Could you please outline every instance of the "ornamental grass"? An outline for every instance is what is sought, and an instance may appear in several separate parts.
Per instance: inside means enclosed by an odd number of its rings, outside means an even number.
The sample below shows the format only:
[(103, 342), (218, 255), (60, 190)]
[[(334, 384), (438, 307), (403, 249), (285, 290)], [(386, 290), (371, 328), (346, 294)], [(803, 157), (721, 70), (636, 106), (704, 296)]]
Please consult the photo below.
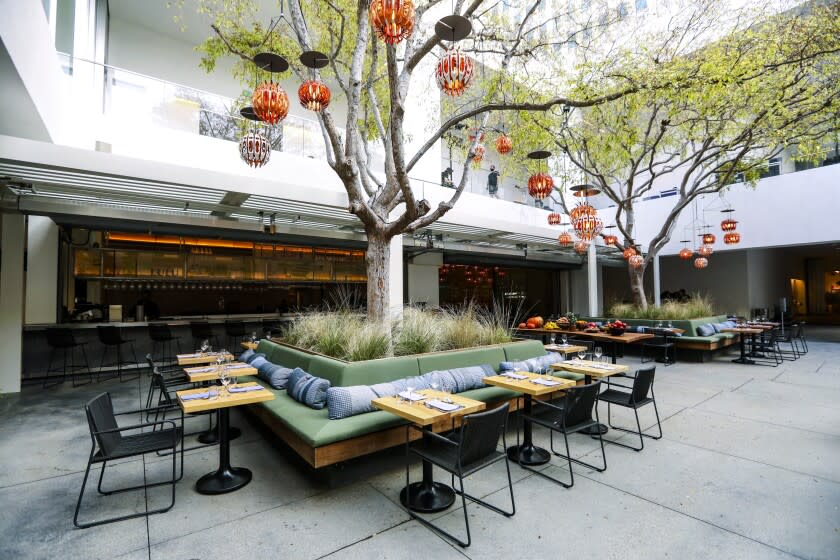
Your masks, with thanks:
[(717, 314), (713, 303), (710, 297), (699, 294), (693, 294), (688, 301), (682, 302), (667, 300), (663, 301), (660, 307), (650, 305), (645, 309), (633, 304), (619, 303), (609, 307), (608, 316), (620, 319), (681, 320), (688, 320), (697, 318), (713, 316)]

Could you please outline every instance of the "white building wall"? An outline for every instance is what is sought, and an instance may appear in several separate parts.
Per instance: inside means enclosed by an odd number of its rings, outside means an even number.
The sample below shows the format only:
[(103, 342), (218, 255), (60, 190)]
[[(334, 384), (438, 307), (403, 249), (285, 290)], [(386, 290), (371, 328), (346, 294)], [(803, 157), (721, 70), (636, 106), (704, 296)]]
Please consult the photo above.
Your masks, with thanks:
[(27, 256), (25, 310), (25, 324), (56, 322), (58, 282), (58, 227), (50, 218), (38, 216), (29, 216), (27, 232)]

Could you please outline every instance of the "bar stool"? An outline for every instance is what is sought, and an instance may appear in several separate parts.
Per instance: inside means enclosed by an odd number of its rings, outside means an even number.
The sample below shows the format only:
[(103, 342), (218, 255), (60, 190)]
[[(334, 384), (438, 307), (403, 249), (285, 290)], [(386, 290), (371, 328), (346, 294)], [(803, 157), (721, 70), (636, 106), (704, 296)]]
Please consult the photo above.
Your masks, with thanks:
[(239, 344), (246, 335), (247, 334), (244, 321), (239, 320), (229, 320), (224, 323), (228, 347), (230, 351), (235, 353), (240, 347)]
[[(134, 350), (133, 339), (123, 339), (119, 328), (114, 326), (98, 326), (97, 331), (98, 337), (100, 341), (105, 347), (100, 361), (99, 372), (99, 379), (101, 380), (101, 373), (104, 365), (112, 366), (117, 365), (117, 374), (120, 378), (120, 382), (124, 381), (123, 376), (123, 365), (134, 364), (136, 367), (138, 363)], [(125, 343), (130, 345), (133, 358), (133, 362), (129, 361), (123, 359), (122, 347)], [(116, 361), (108, 364), (103, 363), (110, 347), (115, 348), (116, 354)]]
[[(89, 366), (85, 350), (86, 342), (77, 342), (71, 330), (67, 328), (47, 328), (46, 333), (47, 343), (50, 348), (50, 353), (46, 375), (43, 385), (44, 389), (64, 382), (68, 369), (70, 370), (72, 376), (73, 386), (83, 385), (92, 382), (92, 373)], [(86, 383), (81, 383), (77, 385), (76, 376), (72, 373), (77, 369), (83, 369), (88, 371), (89, 379)], [(52, 366), (53, 360), (57, 351), (61, 351), (63, 366), (54, 368)], [(76, 365), (74, 356), (76, 348), (80, 348), (84, 360), (84, 364)], [(60, 381), (55, 381), (49, 384), (50, 374), (52, 371), (61, 372)], [(68, 366), (67, 362), (68, 352), (70, 356), (70, 365)], [(54, 378), (58, 378), (57, 374)]]
[(162, 323), (149, 323), (148, 328), (148, 334), (153, 343), (152, 346), (152, 354), (154, 357), (155, 351), (159, 344), (162, 350), (160, 360), (161, 365), (176, 361), (176, 353), (172, 353), (172, 345), (174, 341), (177, 348), (177, 353), (181, 353), (180, 344), (180, 337), (173, 335), (168, 324)]
[(206, 340), (210, 341), (210, 344), (216, 346), (217, 341), (211, 325), (206, 321), (191, 321), (189, 324), (193, 341), (193, 348), (196, 349), (200, 347), (201, 341)]
[(270, 338), (276, 334), (279, 334), (281, 329), (278, 321), (273, 319), (263, 319), (261, 323), (264, 335), (266, 338)]

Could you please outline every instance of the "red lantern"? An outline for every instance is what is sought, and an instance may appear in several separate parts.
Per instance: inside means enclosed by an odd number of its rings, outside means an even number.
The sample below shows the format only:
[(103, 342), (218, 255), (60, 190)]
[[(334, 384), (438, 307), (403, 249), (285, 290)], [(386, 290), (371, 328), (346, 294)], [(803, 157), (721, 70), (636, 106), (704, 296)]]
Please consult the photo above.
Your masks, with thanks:
[(299, 100), (302, 106), (307, 109), (315, 112), (319, 112), (329, 106), (331, 93), (328, 87), (322, 82), (315, 80), (308, 80), (303, 82), (299, 88), (298, 93)]
[(242, 136), (239, 146), (241, 158), (250, 166), (254, 168), (261, 167), (269, 161), (271, 149), (270, 144), (266, 136), (261, 132), (253, 130)]
[(502, 133), (496, 140), (496, 147), (498, 154), (505, 155), (511, 152), (512, 148), (512, 141), (509, 137)]
[(253, 92), (252, 101), (253, 110), (259, 119), (269, 124), (273, 125), (282, 120), (288, 115), (289, 105), (288, 97), (285, 91), (279, 84), (270, 81), (261, 83)]
[(475, 148), (472, 159), (474, 165), (479, 165), (483, 158), (486, 152), (486, 147), (482, 144), (478, 144)]
[(549, 225), (559, 225), (561, 222), (561, 214), (554, 212), (548, 214), (548, 216), (547, 220)]
[(697, 251), (700, 256), (705, 257), (711, 256), (713, 252), (713, 248), (709, 245), (702, 245)]
[(632, 247), (628, 247), (624, 249), (623, 254), (624, 259), (628, 259), (633, 256), (637, 254), (635, 249)]
[(574, 249), (578, 254), (582, 255), (586, 253), (589, 249), (589, 243), (582, 241), (578, 241), (574, 243)]
[(618, 240), (617, 236), (613, 235), (604, 235), (603, 237), (605, 245), (610, 246), (614, 246), (617, 244)]
[(460, 96), (470, 84), (473, 74), (474, 68), (474, 64), (471, 58), (460, 51), (460, 49), (453, 47), (447, 51), (438, 61), (435, 75), (438, 85), (445, 94), (455, 97)]
[(636, 269), (642, 266), (644, 259), (641, 255), (633, 254), (635, 255), (629, 256), (628, 263), (632, 268)]
[(737, 226), (737, 221), (730, 219), (726, 219), (721, 222), (721, 228), (723, 232), (735, 231)]
[(388, 44), (395, 45), (410, 36), (413, 31), (415, 23), (415, 12), (413, 3), (409, 0), (373, 0), (370, 5), (369, 14), (370, 23), (379, 38)]
[(703, 269), (707, 267), (708, 265), (708, 259), (704, 257), (699, 257), (694, 260), (694, 267), (697, 269)]
[(715, 235), (711, 233), (706, 233), (702, 235), (702, 240), (703, 244), (707, 245), (711, 245), (715, 243), (716, 239)]
[(734, 231), (732, 232), (725, 233), (723, 238), (725, 244), (729, 245), (738, 244), (741, 238), (740, 233)]
[(572, 237), (568, 231), (565, 231), (558, 236), (558, 242), (561, 246), (566, 247), (572, 244)]
[(583, 217), (597, 217), (597, 212), (592, 206), (585, 202), (579, 204), (571, 210), (570, 215), (571, 220), (573, 221)]
[(692, 250), (687, 248), (683, 248), (679, 253), (679, 258), (685, 260), (689, 260), (693, 257), (693, 253), (694, 254)]
[(541, 201), (550, 195), (554, 187), (553, 178), (546, 173), (538, 172), (530, 177), (528, 181), (528, 193), (534, 198)]
[(581, 240), (589, 242), (598, 235), (599, 235), (603, 228), (603, 223), (601, 219), (596, 216), (584, 216), (574, 221), (573, 224), (574, 229), (577, 235)]

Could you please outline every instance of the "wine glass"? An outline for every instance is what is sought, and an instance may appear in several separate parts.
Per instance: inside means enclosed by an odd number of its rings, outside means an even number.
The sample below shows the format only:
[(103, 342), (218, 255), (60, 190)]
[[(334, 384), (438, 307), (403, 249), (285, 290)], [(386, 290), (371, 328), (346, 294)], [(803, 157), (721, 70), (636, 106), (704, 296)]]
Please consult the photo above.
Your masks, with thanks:
[(555, 345), (556, 339), (556, 335), (557, 334), (554, 333), (550, 334), (550, 343), (552, 346)]
[(231, 381), (231, 379), (227, 372), (226, 368), (222, 368), (219, 374), (219, 379), (222, 385), (224, 394), (230, 394), (228, 389)]
[(600, 346), (596, 346), (594, 349), (595, 361), (596, 361), (600, 362), (603, 354), (603, 350)]
[(673, 327), (672, 322), (669, 320), (667, 324), (667, 328), (670, 329), (674, 328)]
[(415, 385), (413, 380), (409, 379), (407, 379), (406, 388), (407, 394), (407, 398), (409, 402), (409, 404), (412, 404), (412, 398), (413, 392), (415, 389)]
[(433, 391), (438, 392), (440, 389), (441, 384), (440, 381), (438, 374), (433, 374), (430, 379), (430, 387)]
[(561, 339), (562, 343), (563, 346), (567, 346), (568, 337), (565, 333), (561, 335)]
[(210, 348), (209, 341), (210, 340), (204, 339), (201, 343), (200, 348), (200, 352), (202, 355), (208, 352), (209, 348)]
[(586, 354), (586, 350), (583, 348), (582, 348), (577, 352), (577, 356), (579, 360), (583, 360), (584, 359)]
[(254, 331), (251, 333), (250, 340), (252, 343), (256, 343), (257, 341), (257, 335), (256, 331)]

